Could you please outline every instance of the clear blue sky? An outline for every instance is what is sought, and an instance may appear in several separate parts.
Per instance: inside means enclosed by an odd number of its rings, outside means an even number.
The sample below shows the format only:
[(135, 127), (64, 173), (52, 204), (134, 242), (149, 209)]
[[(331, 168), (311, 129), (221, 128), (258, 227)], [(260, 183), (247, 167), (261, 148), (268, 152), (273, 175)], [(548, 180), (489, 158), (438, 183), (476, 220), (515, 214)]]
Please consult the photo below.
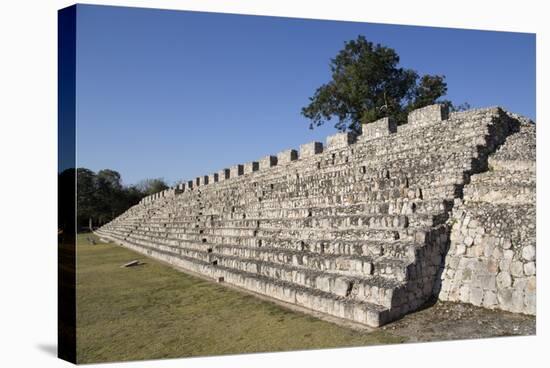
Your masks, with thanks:
[(79, 5), (77, 12), (77, 164), (96, 171), (107, 168), (119, 171), (125, 184), (133, 184), (144, 178), (163, 177), (171, 184), (180, 179), (191, 179), (239, 163), (251, 161), (314, 140), (324, 141), (325, 137), (336, 132), (332, 124), (313, 130), (308, 130), (308, 121), (299, 114), (316, 88), (330, 79), (329, 60), (342, 48), (345, 41), (364, 35), (371, 41), (394, 48), (401, 57), (401, 65), (424, 74), (445, 74), (448, 85), (448, 98), (456, 103), (469, 102), (474, 108), (497, 105), (535, 119), (535, 34), (528, 34), (312, 20), (114, 7)]

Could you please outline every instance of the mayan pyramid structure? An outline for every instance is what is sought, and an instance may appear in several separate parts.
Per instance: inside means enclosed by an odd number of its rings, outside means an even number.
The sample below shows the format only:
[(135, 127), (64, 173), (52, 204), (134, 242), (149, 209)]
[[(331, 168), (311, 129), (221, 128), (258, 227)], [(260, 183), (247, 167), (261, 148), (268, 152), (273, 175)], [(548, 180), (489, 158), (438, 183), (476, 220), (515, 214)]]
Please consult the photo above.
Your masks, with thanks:
[(535, 315), (536, 269), (535, 202), (535, 123), (499, 108), (489, 108), (449, 113), (444, 105), (432, 105), (409, 113), (407, 124), (397, 125), (388, 117), (365, 125), (360, 136), (342, 133), (328, 137), (325, 145), (315, 142), (200, 177), (146, 198), (117, 218), (96, 231), (99, 236), (190, 273), (304, 309), (374, 327), (380, 326), (417, 309), (434, 298)]

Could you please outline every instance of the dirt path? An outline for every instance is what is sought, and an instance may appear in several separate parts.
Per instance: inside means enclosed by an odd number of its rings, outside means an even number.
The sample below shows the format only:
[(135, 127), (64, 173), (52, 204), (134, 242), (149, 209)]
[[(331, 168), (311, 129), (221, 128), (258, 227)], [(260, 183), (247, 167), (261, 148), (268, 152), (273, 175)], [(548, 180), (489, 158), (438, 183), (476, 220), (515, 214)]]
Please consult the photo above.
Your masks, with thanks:
[(395, 335), (404, 337), (407, 342), (416, 342), (450, 340), (509, 336), (536, 335), (536, 317), (499, 311), (493, 311), (482, 308), (460, 303), (444, 302), (437, 302), (436, 304), (412, 314), (410, 314), (399, 320), (382, 327), (381, 329)]

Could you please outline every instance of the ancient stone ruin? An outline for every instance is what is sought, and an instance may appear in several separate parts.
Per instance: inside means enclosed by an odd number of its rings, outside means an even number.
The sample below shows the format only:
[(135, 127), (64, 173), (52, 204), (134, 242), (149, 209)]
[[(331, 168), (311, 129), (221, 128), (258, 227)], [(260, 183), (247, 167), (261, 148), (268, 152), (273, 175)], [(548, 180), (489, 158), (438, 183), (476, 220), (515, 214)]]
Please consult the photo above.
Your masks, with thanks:
[(299, 150), (289, 150), (194, 179), (149, 197), (97, 231), (101, 237), (199, 275), (310, 310), (371, 326), (380, 326), (420, 307), (434, 298), (535, 315), (535, 124), (500, 108), (490, 108), (451, 113), (442, 105), (434, 105), (410, 112), (407, 124), (398, 126), (388, 118), (364, 126), (360, 136), (343, 133), (328, 137), (326, 146), (316, 141), (302, 145)]

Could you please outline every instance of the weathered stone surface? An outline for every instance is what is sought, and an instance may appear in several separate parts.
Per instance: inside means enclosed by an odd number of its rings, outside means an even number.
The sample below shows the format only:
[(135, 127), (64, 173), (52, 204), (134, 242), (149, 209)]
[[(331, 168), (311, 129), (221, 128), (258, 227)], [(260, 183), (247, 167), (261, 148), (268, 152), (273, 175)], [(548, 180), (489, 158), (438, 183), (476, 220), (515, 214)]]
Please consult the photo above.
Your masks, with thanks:
[(374, 122), (362, 125), (362, 134), (359, 138), (360, 141), (365, 141), (386, 136), (396, 132), (397, 130), (397, 126), (394, 120), (390, 118), (386, 117), (378, 120)]
[(522, 251), (522, 256), (524, 260), (528, 261), (532, 261), (535, 259), (536, 255), (536, 251), (535, 246), (531, 245), (524, 247)]
[(426, 107), (415, 110), (410, 113), (408, 117), (408, 123), (412, 125), (424, 124), (425, 123), (442, 121), (448, 119), (449, 114), (448, 107), (441, 105), (431, 105)]
[(239, 176), (244, 174), (244, 165), (240, 164), (238, 165), (232, 166), (230, 169), (230, 178), (235, 178)]
[(327, 150), (329, 150), (341, 148), (346, 147), (355, 142), (355, 137), (352, 133), (346, 132), (344, 133), (338, 133), (327, 137)]
[(227, 169), (223, 169), (218, 172), (218, 179), (219, 181), (223, 181), (229, 179), (230, 177), (230, 169), (226, 168)]
[(219, 174), (217, 173), (213, 173), (208, 176), (208, 182), (211, 183), (215, 183), (219, 181)]
[(282, 165), (290, 163), (290, 162), (298, 159), (298, 153), (297, 151), (293, 149), (289, 149), (281, 152), (277, 154), (277, 158), (279, 166), (280, 165)]
[(277, 156), (273, 156), (271, 155), (262, 158), (259, 163), (259, 167), (261, 171), (262, 170), (270, 168), (277, 165)]
[(259, 163), (255, 161), (251, 162), (249, 162), (244, 165), (244, 174), (249, 174), (255, 171), (259, 170)]
[(502, 272), (498, 274), (496, 281), (499, 289), (506, 288), (510, 287), (512, 284), (512, 276), (507, 272)]
[(299, 153), (300, 158), (304, 158), (312, 156), (323, 152), (323, 144), (320, 142), (309, 142), (311, 143), (304, 144), (300, 146), (300, 155)]
[[(486, 292), (482, 305), (491, 308), (497, 308), (514, 312), (534, 314), (533, 298), (524, 291), (531, 285), (533, 295), (535, 291), (534, 283), (529, 284), (528, 278), (536, 275), (535, 189), (535, 178), (533, 169), (535, 162), (535, 125), (506, 112), (513, 122), (502, 144), (494, 153), (490, 153), (487, 160), (490, 170), (471, 176), (469, 184), (464, 187), (463, 201), (453, 208), (453, 218), (456, 222), (452, 228), (450, 245), (444, 267), (448, 268), (441, 283), (441, 289), (473, 287), (479, 284), (475, 279), (470, 279), (449, 271), (458, 269), (457, 265), (464, 264), (467, 259), (488, 259), (485, 274), (496, 276), (496, 285), (492, 287), (492, 282), (483, 286)], [(450, 293), (441, 295), (446, 300), (461, 300), (459, 295)], [(488, 276), (479, 276), (488, 280)], [(458, 255), (460, 262), (455, 261)]]
[(380, 326), (418, 308), (436, 293), (443, 300), (457, 300), (482, 306), (524, 313), (535, 313), (536, 274), (534, 203), (534, 172), (531, 168), (534, 129), (497, 107), (449, 114), (439, 105), (411, 112), (408, 124), (400, 125), (396, 131), (387, 120), (368, 124), (357, 141), (347, 132), (330, 137), (325, 151), (317, 143), (302, 145), (299, 152), (290, 150), (218, 172), (187, 183), (184, 191), (174, 188), (149, 196), (98, 231), (100, 236), (183, 269), (276, 299), (299, 305), (308, 309), (373, 326)]

